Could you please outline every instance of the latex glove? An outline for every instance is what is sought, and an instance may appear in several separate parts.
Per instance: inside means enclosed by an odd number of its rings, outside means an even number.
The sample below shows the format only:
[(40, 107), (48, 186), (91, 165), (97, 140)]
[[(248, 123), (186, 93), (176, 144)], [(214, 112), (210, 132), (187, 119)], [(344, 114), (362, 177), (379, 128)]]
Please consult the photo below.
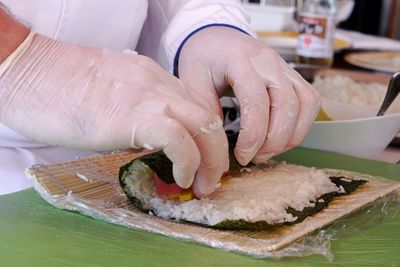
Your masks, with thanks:
[(186, 84), (193, 88), (213, 105), (215, 111), (222, 115), (218, 97), (226, 93), (231, 87), (239, 103), (241, 116), (239, 137), (235, 150), (235, 155), (240, 164), (245, 165), (251, 160), (255, 162), (262, 162), (278, 154), (302, 143), (319, 109), (319, 93), (285, 62), (277, 53), (260, 41), (237, 30), (221, 26), (214, 26), (202, 30), (194, 34), (183, 46), (179, 59), (178, 70), (180, 79)]
[(29, 42), (30, 35), (20, 47), (2, 64), (3, 74), (0, 73), (0, 118), (2, 123), (23, 134), (39, 141), (53, 145), (92, 150), (109, 150), (129, 148), (156, 150), (163, 150), (173, 163), (173, 174), (178, 185), (187, 189), (194, 182), (193, 187), (197, 196), (202, 196), (214, 190), (216, 182), (228, 166), (227, 142), (220, 118), (195, 102), (193, 92), (187, 90), (181, 82), (149, 58), (134, 54), (125, 54), (97, 48), (88, 48), (65, 44), (39, 35), (34, 36)]

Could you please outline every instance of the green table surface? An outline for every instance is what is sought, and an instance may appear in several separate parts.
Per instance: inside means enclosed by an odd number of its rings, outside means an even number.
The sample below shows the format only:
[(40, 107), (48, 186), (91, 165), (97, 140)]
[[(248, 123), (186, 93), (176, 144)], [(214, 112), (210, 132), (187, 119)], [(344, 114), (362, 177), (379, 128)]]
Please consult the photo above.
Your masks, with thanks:
[[(346, 235), (338, 240), (332, 241), (332, 250), (335, 256), (334, 262), (329, 263), (324, 257), (317, 255), (300, 258), (286, 258), (281, 260), (257, 259), (248, 256), (211, 248), (196, 244), (176, 240), (160, 235), (137, 231), (95, 220), (79, 214), (55, 208), (48, 204), (32, 189), (0, 197), (0, 266), (42, 266), (164, 266), (300, 266), (400, 266), (400, 214), (384, 224), (380, 224), (359, 232)], [(298, 148), (278, 157), (278, 159), (309, 166), (339, 168), (383, 176), (400, 181), (400, 166), (386, 163), (344, 156), (302, 148)]]

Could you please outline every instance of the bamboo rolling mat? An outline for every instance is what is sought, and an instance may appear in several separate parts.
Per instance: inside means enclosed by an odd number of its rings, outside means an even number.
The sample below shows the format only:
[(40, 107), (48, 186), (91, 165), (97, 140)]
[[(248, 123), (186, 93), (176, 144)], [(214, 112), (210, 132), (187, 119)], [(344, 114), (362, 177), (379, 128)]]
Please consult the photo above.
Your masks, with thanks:
[[(239, 252), (259, 257), (282, 255), (278, 252), (293, 242), (372, 202), (393, 192), (400, 189), (400, 183), (377, 181), (371, 181), (349, 195), (336, 198), (325, 209), (297, 224), (281, 227), (274, 231), (222, 231), (187, 223), (180, 223), (160, 218), (137, 210), (129, 201), (120, 188), (118, 180), (118, 173), (120, 167), (139, 155), (128, 151), (123, 151), (107, 155), (85, 158), (59, 164), (49, 165), (36, 165), (25, 171), (32, 181), (35, 188), (46, 201), (59, 208), (75, 211), (91, 217), (131, 228), (165, 235), (184, 240), (191, 241), (226, 250)], [(345, 172), (348, 177), (354, 174), (354, 177), (367, 178), (362, 175), (349, 172)], [(329, 170), (331, 175), (339, 175), (344, 173), (343, 171)]]

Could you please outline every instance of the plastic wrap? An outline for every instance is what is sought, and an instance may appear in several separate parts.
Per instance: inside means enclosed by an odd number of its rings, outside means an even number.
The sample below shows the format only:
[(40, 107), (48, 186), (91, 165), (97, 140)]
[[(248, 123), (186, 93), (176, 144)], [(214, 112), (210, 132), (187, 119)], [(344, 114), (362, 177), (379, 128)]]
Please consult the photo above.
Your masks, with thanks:
[(349, 195), (340, 197), (329, 204), (327, 208), (298, 224), (282, 227), (274, 231), (226, 231), (213, 229), (187, 223), (181, 223), (159, 218), (151, 214), (147, 214), (137, 210), (129, 201), (121, 189), (118, 182), (118, 175), (119, 167), (130, 161), (136, 155), (129, 152), (122, 152), (109, 155), (81, 159), (61, 164), (49, 165), (36, 165), (27, 170), (27, 174), (33, 182), (35, 188), (43, 198), (51, 204), (59, 208), (74, 211), (100, 220), (134, 229), (156, 233), (183, 240), (202, 244), (215, 248), (237, 252), (260, 258), (300, 257), (315, 254), (321, 254), (329, 260), (334, 259), (330, 247), (330, 241), (381, 223), (393, 217), (400, 210), (400, 183), (378, 177), (346, 171), (328, 169), (324, 170), (330, 175), (369, 180), (366, 185)]

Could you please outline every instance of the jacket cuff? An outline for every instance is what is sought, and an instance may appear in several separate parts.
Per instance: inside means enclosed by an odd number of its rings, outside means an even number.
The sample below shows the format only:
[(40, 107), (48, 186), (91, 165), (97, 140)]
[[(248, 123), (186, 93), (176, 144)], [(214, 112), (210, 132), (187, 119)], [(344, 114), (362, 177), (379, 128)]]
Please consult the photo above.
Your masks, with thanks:
[(171, 73), (178, 73), (174, 66), (175, 62), (178, 62), (179, 54), (177, 53), (179, 48), (183, 46), (184, 42), (199, 30), (215, 25), (225, 26), (237, 29), (246, 33), (254, 37), (256, 37), (255, 33), (251, 30), (249, 23), (250, 17), (244, 9), (239, 0), (211, 0), (207, 1), (193, 0), (188, 2), (180, 8), (169, 22), (167, 28), (161, 36), (160, 44), (158, 48), (157, 59), (164, 68)]
[(208, 24), (200, 27), (188, 34), (180, 44), (176, 51), (173, 61), (173, 75), (174, 75), (179, 78), (179, 69), (178, 71), (179, 58), (181, 51), (181, 50), (186, 42), (195, 34), (200, 31), (207, 28), (215, 26), (220, 26), (232, 28), (237, 30), (245, 34), (250, 35), (252, 35), (242, 29), (236, 26), (228, 24), (222, 23), (211, 23), (213, 24)]

